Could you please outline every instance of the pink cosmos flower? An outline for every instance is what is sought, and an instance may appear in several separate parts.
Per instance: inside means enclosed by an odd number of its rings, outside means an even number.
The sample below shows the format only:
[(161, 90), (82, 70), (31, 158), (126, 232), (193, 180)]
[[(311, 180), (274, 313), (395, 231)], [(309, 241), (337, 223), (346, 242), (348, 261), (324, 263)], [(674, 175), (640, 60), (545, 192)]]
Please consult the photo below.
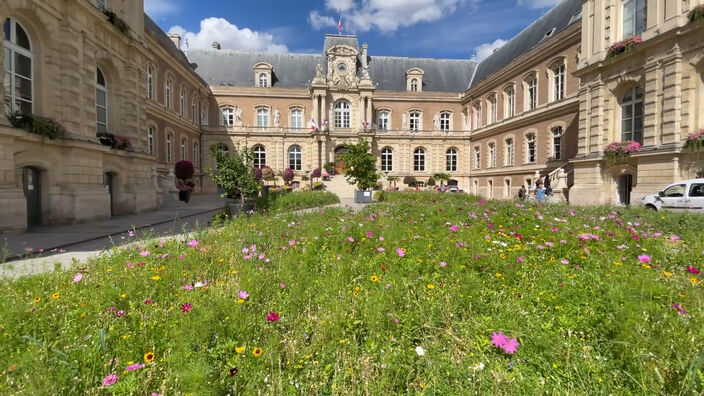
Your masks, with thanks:
[(643, 254), (645, 255), (639, 255), (638, 257), (639, 261), (643, 264), (647, 263), (651, 261), (651, 257), (649, 255)]
[(146, 250), (140, 252), (140, 256), (145, 257), (150, 255), (150, 252)]
[(249, 293), (243, 290), (240, 290), (238, 293), (238, 297), (241, 299), (245, 300), (249, 297)]
[(449, 230), (453, 232), (457, 232), (459, 229), (459, 225), (456, 224), (454, 225), (450, 227), (449, 226)]
[(405, 257), (405, 252), (400, 248), (396, 248), (396, 251), (399, 257)]
[(502, 349), (507, 353), (509, 354), (513, 354), (517, 351), (517, 347), (520, 345), (517, 340), (517, 338), (510, 338), (512, 339), (507, 339)]
[(192, 305), (189, 303), (183, 303), (185, 304), (181, 304), (181, 311), (184, 313), (190, 313), (188, 312), (192, 309)]
[(355, 240), (353, 237), (348, 237), (348, 239), (347, 237), (348, 241), (352, 243), (356, 241)]
[(136, 371), (141, 369), (145, 366), (144, 365), (137, 363), (130, 365), (125, 368), (125, 371), (130, 372)]
[(378, 240), (380, 241), (384, 241), (385, 240), (383, 236), (379, 236)]
[(294, 240), (290, 240), (289, 243), (290, 246), (294, 246), (296, 243), (296, 241)]
[(272, 311), (266, 316), (266, 320), (269, 322), (275, 322), (279, 321), (280, 317), (277, 313)]
[(440, 267), (444, 267), (448, 264), (444, 261), (442, 261), (439, 263)]
[(145, 306), (146, 305), (150, 305), (153, 304), (153, 301), (150, 299), (148, 299), (144, 301)]
[(286, 284), (282, 282), (281, 281), (280, 286), (281, 288), (285, 288), (286, 286)]
[(118, 378), (115, 374), (108, 374), (103, 380), (103, 386), (108, 387), (116, 383)]
[(373, 237), (373, 233), (371, 232), (367, 232), (366, 234), (367, 238), (371, 238)]
[(379, 247), (378, 246), (377, 251), (382, 252), (386, 251), (385, 250), (383, 247)]
[(80, 282), (83, 278), (83, 275), (80, 273), (79, 273), (73, 278), (73, 282), (76, 283)]
[(502, 331), (499, 331), (499, 333), (492, 332), (491, 338), (491, 342), (493, 346), (499, 347), (503, 347), (507, 339), (507, 338), (503, 333)]
[(184, 284), (181, 288), (181, 289), (186, 290), (193, 290), (194, 288), (194, 286), (189, 284), (185, 285)]
[(192, 240), (187, 243), (188, 245), (189, 246), (193, 248), (197, 247), (198, 243), (198, 241), (196, 240)]
[(517, 261), (520, 263), (522, 263), (526, 260), (521, 256), (520, 255), (517, 259)]
[(686, 267), (688, 272), (694, 274), (700, 274), (700, 270), (693, 266), (689, 265)]

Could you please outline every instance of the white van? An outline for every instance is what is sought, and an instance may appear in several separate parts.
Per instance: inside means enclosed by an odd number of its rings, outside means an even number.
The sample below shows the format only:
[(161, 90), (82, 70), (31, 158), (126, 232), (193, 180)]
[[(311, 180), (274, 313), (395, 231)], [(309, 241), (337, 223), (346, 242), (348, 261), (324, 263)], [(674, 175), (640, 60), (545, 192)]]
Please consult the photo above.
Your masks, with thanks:
[(640, 203), (647, 208), (658, 211), (664, 209), (690, 211), (704, 213), (704, 178), (681, 181), (670, 185), (665, 188), (656, 195), (651, 195), (645, 196)]

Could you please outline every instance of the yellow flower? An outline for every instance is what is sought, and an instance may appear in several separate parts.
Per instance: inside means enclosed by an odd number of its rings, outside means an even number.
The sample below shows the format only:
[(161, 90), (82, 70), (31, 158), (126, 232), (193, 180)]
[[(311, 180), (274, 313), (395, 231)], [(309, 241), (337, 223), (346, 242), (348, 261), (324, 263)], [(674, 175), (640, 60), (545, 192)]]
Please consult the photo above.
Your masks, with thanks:
[(157, 281), (161, 279), (160, 276), (156, 275), (152, 277), (151, 278), (151, 279)]
[(127, 295), (123, 293), (123, 294), (120, 295), (120, 298), (124, 299), (128, 296)]
[(497, 278), (503, 277), (502, 276), (502, 274), (501, 273), (497, 273), (495, 274)]
[(505, 254), (501, 253), (500, 256), (501, 259), (505, 259), (506, 258)]
[(147, 363), (151, 363), (153, 360), (154, 362), (155, 355), (153, 352), (146, 352), (144, 356), (144, 361)]
[(55, 292), (51, 294), (51, 298), (56, 299), (58, 299), (60, 296), (61, 295), (57, 292)]
[(257, 347), (258, 348), (254, 348), (253, 353), (254, 356), (257, 357), (261, 356), (263, 352), (263, 350), (262, 349)]
[(646, 269), (650, 269), (651, 267), (650, 265), (646, 264), (642, 264), (642, 267)]
[(34, 302), (38, 303), (39, 302), (41, 301), (41, 297), (38, 296), (34, 298)]
[(692, 277), (691, 276), (690, 281), (692, 285), (696, 285), (698, 282), (698, 281), (696, 277)]
[(614, 262), (613, 264), (617, 266), (621, 266), (622, 264), (622, 262), (620, 261), (614, 261)]
[(428, 284), (427, 287), (427, 289), (432, 290), (435, 288), (435, 285), (431, 284)]
[(663, 271), (663, 275), (665, 275), (666, 277), (670, 277), (674, 274), (672, 273), (667, 271)]
[(556, 261), (555, 257), (551, 257), (550, 260), (550, 262), (555, 262)]
[(233, 274), (237, 274), (238, 273), (237, 270), (232, 270), (231, 273)]
[(240, 304), (242, 304), (246, 301), (244, 299), (240, 298), (239, 297), (238, 302)]
[(240, 346), (235, 348), (235, 352), (238, 354), (240, 354), (245, 351), (245, 346)]
[(372, 275), (370, 279), (371, 279), (372, 282), (377, 282), (379, 279), (376, 275)]

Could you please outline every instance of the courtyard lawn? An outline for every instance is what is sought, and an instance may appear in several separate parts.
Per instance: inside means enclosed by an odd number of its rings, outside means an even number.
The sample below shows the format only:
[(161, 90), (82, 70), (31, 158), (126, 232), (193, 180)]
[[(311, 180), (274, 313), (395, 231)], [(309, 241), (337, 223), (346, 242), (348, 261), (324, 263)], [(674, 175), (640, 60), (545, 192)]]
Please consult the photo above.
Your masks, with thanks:
[(484, 201), (462, 194), (384, 193), (383, 201), (354, 216), (336, 208), (303, 215), (254, 216), (234, 220), (223, 227), (185, 241), (156, 242), (118, 250), (111, 256), (70, 271), (7, 281), (0, 289), (0, 394), (214, 394), (362, 394), (385, 395), (405, 393), (449, 394), (587, 394), (692, 395), (704, 393), (704, 296), (702, 289), (704, 262), (704, 216), (604, 208), (577, 208)]

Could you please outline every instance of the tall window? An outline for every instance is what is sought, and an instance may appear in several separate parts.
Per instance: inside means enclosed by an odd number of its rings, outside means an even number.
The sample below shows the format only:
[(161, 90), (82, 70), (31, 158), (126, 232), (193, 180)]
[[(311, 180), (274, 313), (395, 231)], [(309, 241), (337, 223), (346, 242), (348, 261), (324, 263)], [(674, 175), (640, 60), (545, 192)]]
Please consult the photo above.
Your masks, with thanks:
[(530, 133), (526, 135), (526, 162), (530, 163), (534, 163), (536, 160), (536, 138), (534, 133)]
[(388, 147), (382, 149), (381, 156), (381, 171), (384, 172), (389, 172), (393, 171), (393, 158), (392, 149)]
[(193, 163), (195, 167), (199, 167), (200, 163), (200, 155), (199, 144), (196, 142), (194, 142), (192, 155)]
[(297, 145), (294, 145), (289, 148), (289, 166), (292, 170), (297, 171), (302, 171), (302, 151), (301, 147)]
[(221, 109), (221, 110), (223, 126), (230, 126), (234, 125), (234, 109), (230, 107), (225, 107)]
[(421, 148), (417, 148), (414, 152), (414, 171), (417, 172), (424, 172), (425, 170), (425, 150)]
[(506, 102), (505, 100), (505, 117), (513, 117), (515, 114), (515, 90), (512, 86), (505, 91)]
[(335, 128), (350, 128), (350, 105), (348, 101), (341, 100), (335, 104), (334, 111), (334, 124)]
[(166, 151), (167, 163), (171, 163), (173, 162), (172, 141), (173, 138), (172, 133), (167, 133), (166, 140)]
[(4, 68), (5, 72), (4, 83), (5, 98), (4, 99), (6, 113), (19, 112), (30, 115), (33, 111), (33, 57), (32, 46), (28, 35), (21, 25), (14, 20), (7, 18), (4, 23)]
[(497, 121), (497, 108), (496, 97), (497, 96), (493, 95), (488, 100), (489, 104), (488, 115), (489, 123), (496, 123)]
[(496, 166), (496, 147), (494, 142), (488, 144), (489, 154), (489, 162), (488, 167), (492, 168)]
[(155, 151), (155, 128), (152, 126), (148, 126), (147, 140), (148, 146), (148, 154), (153, 155), (154, 155)]
[(440, 130), (443, 131), (449, 131), (450, 129), (450, 124), (451, 114), (449, 113), (441, 113), (440, 116)]
[(474, 149), (474, 168), (477, 169), (481, 169), (481, 150), (480, 146), (475, 146)]
[(291, 128), (303, 128), (303, 111), (300, 109), (293, 109), (291, 112)]
[(107, 1), (109, 0), (97, 0), (98, 8), (101, 8), (99, 9), (103, 10), (107, 9)]
[(185, 116), (186, 102), (185, 89), (181, 88), (179, 96), (179, 102), (180, 100), (179, 108), (180, 116), (183, 117)]
[(473, 113), (474, 129), (479, 129), (482, 125), (481, 104), (477, 103), (473, 108)]
[(186, 155), (187, 149), (187, 140), (186, 138), (182, 138), (181, 140), (180, 153), (180, 160), (185, 160), (187, 159)]
[(166, 108), (171, 109), (172, 107), (172, 83), (171, 79), (167, 78), (165, 85), (165, 104)]
[(623, 97), (621, 103), (621, 140), (624, 141), (630, 140), (642, 143), (643, 141), (643, 123), (644, 97), (642, 88), (638, 87), (630, 88)]
[(207, 125), (209, 121), (207, 120), (209, 119), (208, 112), (209, 108), (207, 103), (206, 103), (202, 105), (201, 110), (201, 125)]
[(146, 69), (147, 79), (146, 78), (147, 90), (147, 95), (148, 99), (154, 99), (153, 81), (154, 77), (154, 71), (152, 66), (148, 65)]
[(457, 149), (453, 148), (451, 148), (446, 151), (446, 171), (451, 172), (456, 172), (457, 170), (458, 154)]
[(420, 130), (421, 118), (420, 112), (414, 111), (409, 113), (409, 129), (412, 131), (418, 131)]
[(96, 125), (97, 133), (107, 133), (108, 129), (108, 108), (107, 85), (104, 75), (100, 68), (96, 68)]
[(506, 166), (512, 166), (514, 163), (515, 154), (514, 139), (512, 138), (508, 138), (504, 141), (505, 145), (505, 158), (504, 162)]
[(562, 144), (563, 128), (559, 126), (553, 128), (551, 132), (552, 132), (552, 145), (553, 159), (559, 160), (562, 159)]
[(414, 78), (413, 78), (410, 83), (410, 91), (413, 92), (418, 92), (418, 79)]
[(534, 110), (537, 106), (537, 78), (530, 78), (526, 83), (526, 100), (527, 110)]
[(381, 131), (387, 131), (389, 128), (389, 112), (385, 111), (381, 111), (378, 115), (377, 128)]
[(625, 38), (637, 35), (641, 35), (646, 28), (647, 0), (623, 0), (623, 37)]
[(554, 88), (553, 97), (556, 102), (564, 98), (565, 90), (565, 67), (563, 63), (553, 69), (554, 77), (553, 75), (554, 81)]
[(254, 154), (253, 162), (253, 166), (260, 169), (266, 165), (266, 152), (264, 147), (260, 145), (256, 145), (253, 149), (253, 156)]
[(259, 87), (268, 87), (268, 77), (266, 73), (260, 73), (259, 76)]
[(191, 115), (193, 124), (197, 122), (198, 109), (197, 111), (197, 102), (194, 94), (194, 97), (192, 98)]
[(267, 108), (260, 108), (258, 109), (257, 110), (257, 127), (268, 127), (269, 125), (269, 109)]

